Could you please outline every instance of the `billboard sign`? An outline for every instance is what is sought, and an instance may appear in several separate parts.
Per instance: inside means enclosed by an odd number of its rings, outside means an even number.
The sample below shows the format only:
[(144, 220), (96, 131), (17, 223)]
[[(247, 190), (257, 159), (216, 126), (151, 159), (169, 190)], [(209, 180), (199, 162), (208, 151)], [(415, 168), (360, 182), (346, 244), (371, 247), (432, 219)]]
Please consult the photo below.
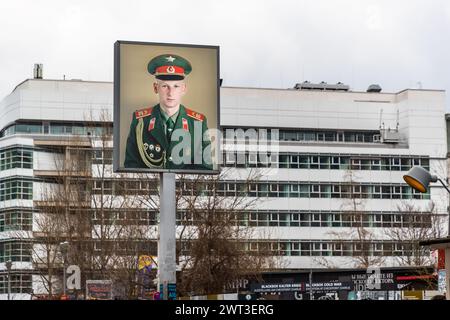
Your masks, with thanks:
[(116, 41), (114, 52), (114, 168), (115, 172), (163, 172), (217, 174), (219, 170), (219, 122), (220, 81), (219, 76), (219, 46), (211, 46), (170, 44)]
[(112, 300), (112, 281), (110, 280), (87, 280), (86, 283), (86, 300)]

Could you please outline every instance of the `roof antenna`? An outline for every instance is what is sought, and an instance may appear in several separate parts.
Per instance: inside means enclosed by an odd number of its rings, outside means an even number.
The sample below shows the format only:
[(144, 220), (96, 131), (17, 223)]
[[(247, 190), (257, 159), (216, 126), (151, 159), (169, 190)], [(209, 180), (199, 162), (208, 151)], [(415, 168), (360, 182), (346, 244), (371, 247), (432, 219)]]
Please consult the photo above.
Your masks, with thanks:
[(398, 131), (399, 127), (399, 110), (397, 107), (397, 120), (396, 127), (396, 131)]
[(384, 122), (382, 122), (382, 117), (383, 109), (381, 109), (380, 112), (380, 123), (379, 127), (380, 131), (382, 129), (384, 129)]

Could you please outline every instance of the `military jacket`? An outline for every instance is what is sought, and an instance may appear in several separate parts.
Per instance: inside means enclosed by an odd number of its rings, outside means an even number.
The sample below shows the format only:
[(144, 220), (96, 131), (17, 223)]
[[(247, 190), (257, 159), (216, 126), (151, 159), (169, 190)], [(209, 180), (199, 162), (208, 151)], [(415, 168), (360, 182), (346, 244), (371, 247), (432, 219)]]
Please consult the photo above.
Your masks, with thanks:
[(158, 103), (156, 106), (139, 110), (134, 112), (127, 141), (124, 167), (129, 168), (176, 169), (207, 170), (212, 170), (210, 147), (210, 141), (209, 137), (205, 137), (205, 132), (208, 130), (206, 117), (204, 115), (180, 105), (179, 113), (174, 126), (173, 132), (169, 140), (164, 129), (164, 119), (161, 113), (161, 109)]

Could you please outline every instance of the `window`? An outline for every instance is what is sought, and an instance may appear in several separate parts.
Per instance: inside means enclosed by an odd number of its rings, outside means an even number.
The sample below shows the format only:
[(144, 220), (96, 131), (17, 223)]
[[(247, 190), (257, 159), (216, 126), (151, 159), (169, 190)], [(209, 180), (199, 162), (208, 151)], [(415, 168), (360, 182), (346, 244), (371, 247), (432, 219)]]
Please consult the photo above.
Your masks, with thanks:
[(20, 179), (11, 179), (0, 183), (0, 201), (4, 201), (18, 199), (28, 200), (32, 200), (33, 196), (32, 183), (33, 182)]
[(396, 214), (394, 215), (393, 216), (393, 227), (401, 227), (402, 225), (402, 216), (400, 214)]
[(321, 223), (321, 217), (320, 213), (313, 213), (312, 216), (311, 226), (314, 227), (320, 227)]
[(332, 255), (335, 256), (342, 256), (343, 254), (343, 247), (341, 243), (333, 243), (332, 246)]
[(291, 222), (290, 220), (290, 226), (299, 226), (300, 224), (300, 214), (296, 213), (292, 213), (290, 218)]
[(33, 169), (33, 151), (31, 150), (19, 148), (14, 148), (12, 149), (0, 150), (0, 171), (17, 168)]
[(292, 242), (290, 243), (291, 247), (290, 254), (292, 256), (299, 256), (300, 254), (301, 249), (300, 248), (300, 243), (296, 242)]
[(255, 212), (251, 212), (249, 215), (249, 225), (252, 226), (257, 226), (258, 224), (258, 214)]
[(319, 156), (320, 165), (320, 169), (330, 169), (330, 157), (326, 156), (321, 156), (320, 158)]
[(331, 198), (339, 198), (341, 197), (340, 190), (341, 189), (339, 185), (332, 185), (331, 194)]
[(378, 214), (374, 214), (373, 217), (374, 225), (372, 226), (377, 227), (383, 227), (383, 223), (382, 216), (384, 215)]
[[(25, 274), (12, 274), (10, 283), (11, 293), (16, 294), (28, 294), (32, 293), (32, 276)], [(8, 294), (8, 279), (6, 275), (2, 275), (0, 278), (0, 294)]]
[(393, 186), (392, 189), (393, 193), (392, 191), (392, 199), (400, 199), (401, 197), (402, 192), (402, 188), (399, 186)]
[(311, 185), (311, 198), (319, 198), (320, 196), (320, 185)]
[(300, 247), (301, 252), (301, 256), (311, 256), (311, 243), (305, 242), (301, 242)]
[(233, 151), (228, 151), (226, 154), (226, 164), (228, 165), (232, 165), (230, 164), (234, 165), (235, 163), (235, 155)]
[(259, 196), (264, 197), (268, 197), (268, 191), (269, 187), (268, 184), (267, 184), (262, 183), (258, 185), (259, 192)]
[(17, 230), (21, 230), (32, 231), (32, 212), (26, 209), (16, 209), (14, 210), (10, 210), (0, 211), (0, 232), (6, 231)]
[(354, 170), (361, 170), (361, 159), (351, 159), (351, 169)]
[(311, 224), (310, 220), (311, 218), (311, 214), (307, 213), (301, 213), (300, 216), (300, 226), (304, 227), (305, 226), (310, 226)]
[(310, 185), (306, 184), (302, 184), (299, 186), (300, 190), (300, 197), (303, 198), (309, 198), (310, 196)]
[(289, 156), (287, 155), (280, 155), (279, 158), (279, 167), (282, 168), (288, 168), (289, 166)]
[(277, 213), (271, 213), (270, 216), (269, 226), (278, 226), (279, 224), (278, 220), (279, 218)]
[(375, 185), (374, 187), (373, 185), (373, 190), (372, 197), (375, 199), (381, 199), (381, 186), (379, 186)]
[(309, 162), (310, 157), (305, 155), (301, 155), (297, 157), (299, 162), (299, 168), (303, 168), (305, 169), (309, 168), (310, 164), (309, 165), (310, 161)]
[(299, 197), (299, 185), (295, 184), (291, 184), (290, 186), (290, 190), (289, 197)]
[(295, 155), (291, 155), (293, 156), (290, 156), (290, 162), (289, 167), (292, 168), (299, 168), (299, 157)]
[(371, 170), (371, 159), (362, 159), (360, 160), (361, 164), (361, 170)]
[(340, 162), (340, 158), (338, 156), (334, 156), (332, 157), (331, 158), (331, 169), (339, 169)]
[(311, 156), (310, 159), (311, 159), (310, 168), (311, 169), (319, 169), (319, 157), (317, 156)]
[(31, 262), (31, 243), (23, 241), (12, 241), (10, 242), (6, 242), (0, 243), (0, 263), (10, 260), (14, 262)]
[(324, 227), (330, 227), (331, 225), (331, 214), (327, 213), (321, 213), (321, 226)]
[(341, 227), (342, 223), (342, 218), (341, 214), (337, 213), (336, 214), (332, 214), (332, 226), (335, 227)]
[(381, 160), (379, 159), (372, 159), (371, 162), (371, 170), (381, 170)]
[(394, 171), (400, 171), (401, 167), (401, 159), (399, 158), (392, 158), (391, 161), (391, 170)]
[(253, 153), (249, 153), (248, 158), (248, 162), (249, 166), (254, 167), (256, 167), (258, 163), (257, 154), (252, 152)]

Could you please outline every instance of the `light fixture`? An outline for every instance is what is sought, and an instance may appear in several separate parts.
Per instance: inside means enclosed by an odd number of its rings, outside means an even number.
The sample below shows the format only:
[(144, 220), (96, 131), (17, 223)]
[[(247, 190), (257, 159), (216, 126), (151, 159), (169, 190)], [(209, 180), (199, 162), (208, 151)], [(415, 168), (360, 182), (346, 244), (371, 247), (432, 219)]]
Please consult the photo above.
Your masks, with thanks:
[[(409, 170), (403, 177), (406, 183), (416, 190), (420, 192), (424, 193), (428, 192), (430, 182), (436, 182), (441, 180), (437, 176), (431, 175), (428, 171), (423, 168), (419, 166), (415, 166)], [(440, 182), (446, 187), (442, 181)]]

